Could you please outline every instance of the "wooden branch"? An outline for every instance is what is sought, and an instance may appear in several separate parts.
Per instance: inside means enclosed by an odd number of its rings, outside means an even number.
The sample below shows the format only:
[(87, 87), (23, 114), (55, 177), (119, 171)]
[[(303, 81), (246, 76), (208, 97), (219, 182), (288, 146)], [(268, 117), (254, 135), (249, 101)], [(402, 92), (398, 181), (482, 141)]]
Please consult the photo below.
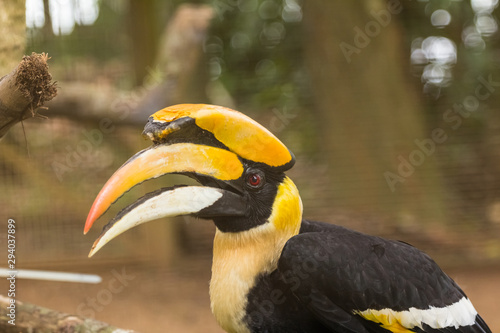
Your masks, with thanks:
[(76, 121), (85, 121), (96, 122), (106, 117), (113, 119), (113, 123), (118, 123), (114, 118), (121, 118), (118, 109), (123, 108), (125, 104), (129, 103), (129, 96), (110, 85), (97, 85), (93, 83), (77, 82), (63, 82), (57, 99), (54, 99), (45, 105), (49, 108), (43, 113), (49, 117), (60, 116), (70, 118)]
[(22, 120), (32, 117), (37, 116), (36, 109), (57, 95), (57, 89), (48, 70), (47, 60), (50, 58), (44, 53), (39, 54), (34, 53), (30, 56), (24, 56), (22, 60), (16, 68), (10, 73), (0, 79), (0, 138), (4, 136), (11, 127)]
[(0, 295), (0, 332), (7, 333), (51, 332), (85, 332), (90, 333), (94, 332), (105, 333), (119, 332), (124, 333), (133, 333), (135, 331), (120, 329), (103, 322), (88, 318), (67, 314), (16, 300), (14, 311), (11, 305), (10, 298)]

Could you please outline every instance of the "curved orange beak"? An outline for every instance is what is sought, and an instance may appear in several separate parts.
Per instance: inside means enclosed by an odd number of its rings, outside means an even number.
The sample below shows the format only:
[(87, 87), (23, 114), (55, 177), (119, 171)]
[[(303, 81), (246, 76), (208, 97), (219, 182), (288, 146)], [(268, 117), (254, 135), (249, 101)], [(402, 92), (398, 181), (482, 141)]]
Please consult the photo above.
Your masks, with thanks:
[(149, 179), (156, 178), (169, 173), (191, 173), (209, 176), (223, 181), (236, 180), (243, 174), (243, 165), (235, 154), (223, 149), (188, 143), (180, 143), (178, 144), (153, 146), (137, 153), (116, 171), (106, 183), (97, 196), (89, 212), (84, 229), (84, 235), (88, 232), (94, 223), (116, 200), (133, 187)]

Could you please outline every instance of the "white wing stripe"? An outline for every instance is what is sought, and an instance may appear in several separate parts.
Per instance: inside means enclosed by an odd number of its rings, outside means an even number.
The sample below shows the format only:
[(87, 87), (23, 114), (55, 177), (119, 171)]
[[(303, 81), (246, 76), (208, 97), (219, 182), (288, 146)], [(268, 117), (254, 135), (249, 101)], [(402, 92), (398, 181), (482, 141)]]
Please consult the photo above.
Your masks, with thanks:
[(453, 327), (456, 329), (461, 326), (469, 326), (475, 323), (477, 312), (468, 298), (464, 297), (459, 301), (444, 307), (434, 307), (430, 306), (429, 309), (418, 309), (413, 307), (405, 311), (397, 311), (387, 308), (380, 310), (369, 309), (362, 311), (357, 310), (353, 312), (369, 320), (376, 321), (385, 325), (392, 325), (394, 320), (400, 323), (404, 327), (410, 329), (416, 327), (421, 328), (425, 324), (434, 329), (449, 327)]

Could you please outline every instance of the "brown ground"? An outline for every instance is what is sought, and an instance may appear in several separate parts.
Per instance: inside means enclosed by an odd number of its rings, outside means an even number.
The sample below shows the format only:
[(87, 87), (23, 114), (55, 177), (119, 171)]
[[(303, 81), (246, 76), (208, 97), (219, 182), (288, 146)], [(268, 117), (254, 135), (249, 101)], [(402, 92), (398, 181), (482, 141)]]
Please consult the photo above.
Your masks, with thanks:
[[(133, 329), (142, 332), (199, 332), (208, 333), (223, 332), (217, 325), (210, 311), (208, 292), (208, 283), (210, 276), (210, 262), (206, 260), (190, 261), (173, 270), (169, 268), (154, 268), (136, 265), (111, 265), (86, 272), (100, 274), (104, 281), (98, 285), (90, 285), (70, 283), (61, 283), (27, 280), (17, 280), (17, 299), (69, 313), (91, 316), (123, 328)], [(490, 326), (493, 332), (500, 332), (500, 268), (483, 269), (455, 269), (447, 271), (463, 288), (479, 312)], [(121, 282), (115, 278), (117, 273), (124, 273), (129, 277)]]

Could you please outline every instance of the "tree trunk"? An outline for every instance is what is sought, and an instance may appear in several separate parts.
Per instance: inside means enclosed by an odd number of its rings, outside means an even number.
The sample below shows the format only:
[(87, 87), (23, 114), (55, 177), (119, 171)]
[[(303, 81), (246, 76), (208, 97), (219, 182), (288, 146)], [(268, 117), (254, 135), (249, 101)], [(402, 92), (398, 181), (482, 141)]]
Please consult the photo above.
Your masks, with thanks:
[(146, 76), (148, 72), (152, 67), (158, 46), (159, 34), (156, 24), (155, 0), (132, 1), (133, 0), (128, 2), (129, 7), (127, 25), (132, 43), (132, 60), (136, 85), (139, 86), (143, 84), (143, 80)]
[(24, 52), (26, 35), (25, 16), (25, 0), (0, 0), (0, 6), (2, 14), (0, 16), (0, 77), (10, 72), (17, 64), (22, 57)]
[(432, 154), (443, 133), (433, 133), (425, 128), (423, 105), (414, 86), (410, 82), (409, 60), (399, 15), (403, 9), (398, 1), (369, 1), (310, 0), (304, 3), (305, 62), (309, 72), (315, 104), (314, 108), (322, 131), (323, 152), (328, 155), (333, 206), (340, 209), (396, 218), (395, 227), (417, 228), (421, 222), (432, 223), (445, 221), (445, 209), (442, 197), (443, 191)]

